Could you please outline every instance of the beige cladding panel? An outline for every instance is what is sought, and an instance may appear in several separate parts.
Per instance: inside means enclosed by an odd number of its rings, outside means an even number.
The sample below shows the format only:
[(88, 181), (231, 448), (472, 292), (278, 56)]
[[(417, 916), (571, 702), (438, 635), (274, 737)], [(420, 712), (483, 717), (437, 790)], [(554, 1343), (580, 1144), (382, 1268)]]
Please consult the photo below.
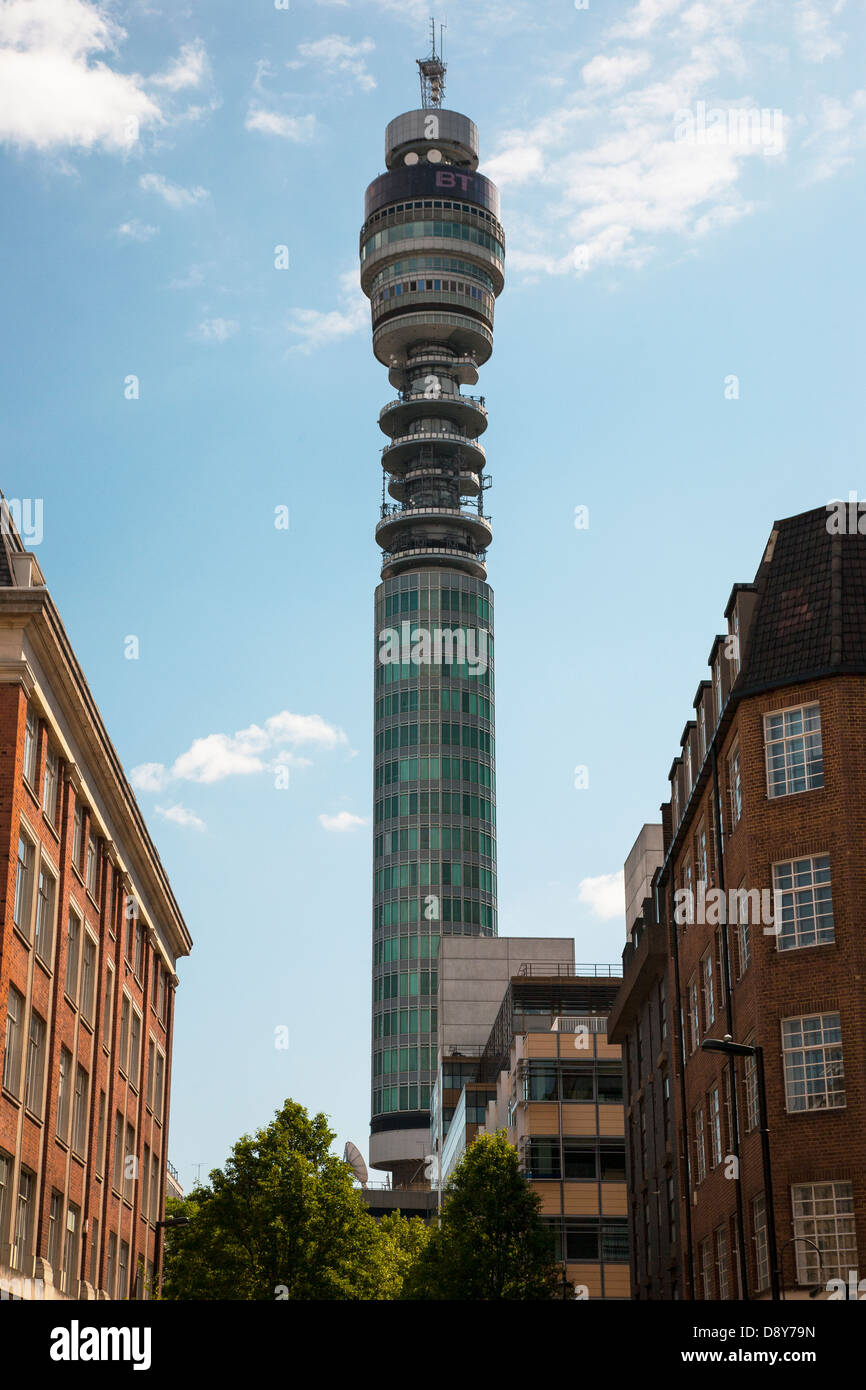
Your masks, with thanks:
[(555, 1058), (557, 1054), (557, 1034), (548, 1032), (544, 1033), (535, 1033), (527, 1034), (523, 1040), (524, 1046), (523, 1055), (528, 1058)]
[(566, 1136), (585, 1136), (594, 1135), (598, 1132), (596, 1128), (596, 1110), (594, 1105), (579, 1103), (567, 1103), (562, 1105), (562, 1133)]
[(613, 1216), (628, 1216), (628, 1204), (627, 1189), (625, 1183), (601, 1183), (601, 1208), (604, 1215)]
[(624, 1135), (624, 1108), (620, 1105), (599, 1105), (598, 1110), (599, 1117), (598, 1134), (605, 1136), (619, 1136)]
[(540, 1199), (540, 1210), (542, 1215), (555, 1215), (560, 1213), (560, 1184), (556, 1182), (532, 1182), (531, 1186), (533, 1191), (537, 1193)]
[(620, 1298), (627, 1299), (631, 1297), (630, 1286), (630, 1271), (628, 1263), (621, 1264), (604, 1264), (605, 1298)]
[(599, 1215), (599, 1200), (598, 1185), (590, 1180), (581, 1182), (564, 1182), (563, 1187), (563, 1208), (566, 1215), (595, 1216)]

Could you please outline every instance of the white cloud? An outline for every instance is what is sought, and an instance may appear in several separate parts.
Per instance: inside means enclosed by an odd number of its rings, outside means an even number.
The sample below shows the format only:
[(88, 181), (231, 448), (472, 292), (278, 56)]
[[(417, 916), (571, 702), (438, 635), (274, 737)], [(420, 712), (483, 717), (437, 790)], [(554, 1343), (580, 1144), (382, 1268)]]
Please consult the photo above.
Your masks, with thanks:
[(808, 184), (826, 180), (853, 163), (856, 152), (866, 146), (866, 88), (853, 93), (847, 103), (835, 97), (822, 97), (818, 111), (811, 124), (813, 128), (803, 142), (804, 149), (814, 152), (814, 160), (805, 177)]
[(217, 317), (203, 320), (192, 332), (191, 336), (201, 342), (222, 344), (237, 333), (239, 329), (238, 321)]
[(297, 51), (301, 57), (286, 64), (288, 68), (298, 68), (309, 62), (321, 64), (326, 73), (346, 72), (354, 79), (362, 90), (369, 91), (376, 87), (376, 82), (366, 67), (365, 56), (375, 50), (375, 42), (368, 37), (353, 44), (347, 37), (333, 34), (311, 42), (299, 44)]
[(207, 70), (207, 57), (204, 45), (201, 40), (197, 39), (182, 46), (179, 56), (171, 62), (163, 72), (154, 76), (150, 80), (151, 84), (164, 88), (172, 92), (191, 87), (199, 87)]
[(251, 106), (245, 121), (245, 129), (274, 135), (299, 143), (309, 142), (315, 134), (316, 122), (315, 116), (310, 114), (299, 117), (293, 117)]
[(367, 820), (346, 811), (342, 811), (334, 815), (320, 814), (318, 818), (320, 823), (326, 831), (342, 833), (356, 829), (367, 824)]
[(91, 62), (94, 54), (115, 53), (126, 32), (106, 15), (102, 7), (87, 0), (5, 0), (0, 7), (0, 142), (43, 151), (66, 147), (126, 151), (136, 145), (142, 127), (159, 125), (163, 119), (160, 108), (142, 88), (142, 78), (114, 71), (103, 58)]
[(121, 224), (116, 230), (116, 235), (123, 239), (139, 242), (145, 242), (159, 233), (159, 226), (143, 223), (137, 219), (132, 219)]
[(167, 807), (155, 806), (155, 810), (163, 819), (183, 827), (193, 828), (201, 831), (205, 829), (205, 823), (191, 811), (179, 804)]
[(143, 191), (156, 193), (165, 201), (167, 205), (176, 210), (194, 205), (209, 197), (208, 189), (198, 186), (188, 188), (170, 183), (163, 175), (153, 173), (140, 176), (139, 186)]
[[(811, 0), (800, 0), (795, 9), (795, 31), (801, 53), (806, 60), (813, 63), (823, 63), (826, 58), (838, 57), (843, 53), (846, 35), (840, 33), (834, 34), (831, 29), (831, 17), (827, 12), (825, 0), (823, 9)], [(841, 3), (830, 6), (833, 15), (842, 9)]]
[(586, 904), (597, 917), (607, 920), (624, 915), (624, 874), (622, 870), (614, 873), (585, 878), (579, 883), (578, 896), (580, 902)]
[(643, 38), (650, 34), (660, 20), (664, 19), (675, 13), (685, 0), (641, 0), (628, 13), (625, 19), (613, 26), (610, 32), (612, 36), (626, 38)]
[(165, 767), (158, 763), (146, 763), (138, 766), (132, 770), (131, 779), (136, 789), (146, 791), (158, 791), (163, 789), (168, 779)]
[[(131, 770), (131, 779), (137, 790), (160, 791), (172, 781), (186, 781), (209, 784), (234, 776), (244, 776), (264, 772), (274, 765), (274, 750), (306, 748), (331, 751), (347, 743), (346, 732), (316, 714), (303, 715), (283, 711), (265, 720), (264, 726), (252, 725), (231, 735), (217, 733), (195, 739), (188, 749), (176, 758), (170, 769), (159, 763), (144, 763)], [(308, 766), (308, 760), (281, 750), (276, 761), (297, 766)]]
[(296, 308), (292, 312), (286, 328), (300, 340), (290, 350), (307, 354), (347, 336), (362, 330), (369, 325), (369, 305), (359, 285), (357, 270), (353, 269), (341, 274), (338, 278), (339, 308), (325, 311), (316, 309)]
[[(754, 0), (736, 0), (711, 10), (699, 1), (682, 13), (682, 0), (644, 0), (626, 16), (630, 36), (642, 36), (659, 27), (652, 54), (645, 48), (598, 54), (583, 66), (584, 88), (521, 129), (504, 132), (500, 147), (483, 168), (497, 183), (513, 185), (509, 223), (509, 265), (530, 274), (585, 274), (602, 266), (642, 267), (658, 250), (661, 242), (676, 237), (693, 241), (748, 215), (759, 203), (742, 190), (749, 159), (762, 161), (765, 187), (772, 171), (784, 164), (789, 122), (773, 107), (762, 116), (757, 103), (742, 95), (735, 103), (716, 95), (734, 81), (739, 88), (748, 65), (736, 31), (748, 18)], [(724, 138), (717, 139), (718, 125), (700, 127), (699, 111), (714, 113), (719, 107), (725, 115)], [(531, 203), (520, 198), (522, 187), (531, 187)], [(659, 72), (652, 81), (641, 80), (651, 67)], [(750, 118), (744, 130), (740, 112)]]
[(618, 90), (634, 77), (645, 73), (652, 64), (651, 56), (645, 52), (609, 56), (599, 55), (582, 67), (582, 76), (587, 86), (608, 91)]

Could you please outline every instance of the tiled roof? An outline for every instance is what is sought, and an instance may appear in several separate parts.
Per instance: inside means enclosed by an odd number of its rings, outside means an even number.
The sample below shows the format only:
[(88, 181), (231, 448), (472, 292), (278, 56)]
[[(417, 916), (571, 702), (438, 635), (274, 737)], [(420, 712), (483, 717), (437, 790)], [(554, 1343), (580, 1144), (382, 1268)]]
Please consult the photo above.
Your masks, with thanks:
[(866, 670), (866, 535), (829, 533), (827, 508), (819, 508), (775, 523), (771, 558), (763, 561), (754, 580), (760, 596), (745, 651), (738, 694), (770, 684), (791, 683), (823, 673)]

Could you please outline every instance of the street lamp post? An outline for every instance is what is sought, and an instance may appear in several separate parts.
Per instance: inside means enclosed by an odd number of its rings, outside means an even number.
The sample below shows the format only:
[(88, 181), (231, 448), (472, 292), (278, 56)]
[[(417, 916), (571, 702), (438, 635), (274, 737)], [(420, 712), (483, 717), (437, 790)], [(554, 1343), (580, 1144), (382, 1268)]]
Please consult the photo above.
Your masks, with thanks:
[(169, 1229), (190, 1225), (190, 1218), (185, 1216), (177, 1216), (155, 1221), (154, 1280), (154, 1286), (157, 1298), (161, 1297), (161, 1277), (162, 1233), (164, 1229)]
[(755, 1059), (759, 1109), (759, 1122), (761, 1141), (768, 1244), (768, 1258), (770, 1267), (771, 1299), (778, 1302), (781, 1297), (781, 1289), (778, 1262), (769, 1139), (769, 1132), (763, 1050), (761, 1046), (735, 1043), (727, 1033), (723, 1040), (705, 1039), (701, 1044), (701, 1050), (711, 1052), (718, 1052), (731, 1056), (751, 1056)]
[[(798, 1236), (794, 1236), (785, 1241), (782, 1246), (780, 1252), (780, 1263), (784, 1261), (784, 1253), (788, 1245), (799, 1243), (805, 1243), (810, 1245), (816, 1252), (818, 1261), (819, 1277), (823, 1279), (823, 1259), (821, 1250), (817, 1243), (806, 1237)], [(819, 1284), (810, 1290), (810, 1298), (815, 1298), (821, 1291), (823, 1285)], [(780, 1264), (780, 1282), (783, 1282), (781, 1275), (784, 1274)]]

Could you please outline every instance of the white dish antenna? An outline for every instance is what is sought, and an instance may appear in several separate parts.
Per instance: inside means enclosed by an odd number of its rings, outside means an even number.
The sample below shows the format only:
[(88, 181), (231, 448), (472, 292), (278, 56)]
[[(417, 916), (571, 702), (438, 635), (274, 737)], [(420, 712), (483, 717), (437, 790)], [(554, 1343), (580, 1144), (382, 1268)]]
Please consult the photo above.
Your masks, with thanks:
[(362, 1188), (366, 1188), (368, 1180), (368, 1169), (361, 1152), (353, 1142), (347, 1141), (344, 1148), (343, 1159), (350, 1167)]

